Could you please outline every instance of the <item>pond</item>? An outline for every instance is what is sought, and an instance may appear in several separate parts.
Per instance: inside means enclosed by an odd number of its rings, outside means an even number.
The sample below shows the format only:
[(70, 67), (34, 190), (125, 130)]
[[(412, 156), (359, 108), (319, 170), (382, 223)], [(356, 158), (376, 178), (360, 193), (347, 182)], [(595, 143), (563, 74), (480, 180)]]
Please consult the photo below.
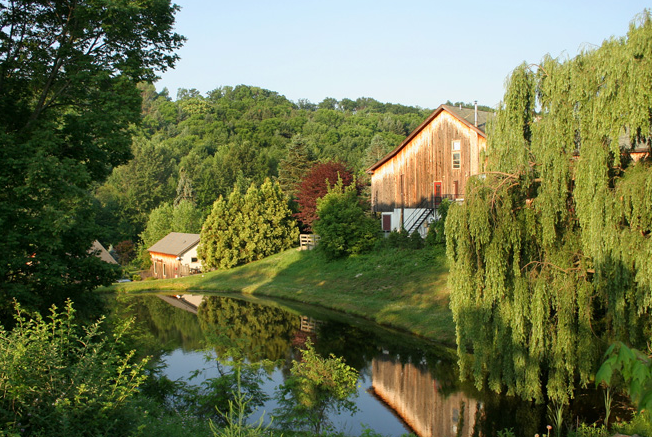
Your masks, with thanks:
[[(186, 380), (196, 371), (202, 374), (192, 382), (217, 375), (217, 368), (210, 354), (219, 354), (221, 349), (213, 344), (207, 360), (206, 349), (212, 334), (219, 333), (233, 339), (246, 339), (247, 345), (243, 353), (249, 361), (267, 359), (278, 363), (263, 388), (270, 396), (284, 380), (298, 352), (310, 339), (319, 355), (341, 357), (359, 372), (359, 391), (356, 403), (359, 410), (355, 415), (343, 415), (332, 418), (337, 430), (357, 436), (367, 427), (386, 436), (399, 436), (410, 432), (422, 437), (492, 436), (507, 428), (513, 428), (517, 435), (545, 434), (548, 419), (546, 408), (510, 397), (478, 392), (472, 385), (459, 383), (455, 350), (338, 313), (299, 304), (231, 295), (152, 295), (120, 296), (119, 305), (128, 306), (140, 322), (149, 329), (166, 352), (161, 357), (167, 377)], [(580, 393), (571, 407), (565, 413), (569, 420), (591, 421), (602, 406), (602, 396), (595, 393)], [(266, 412), (265, 417), (277, 406), (271, 399), (257, 413)]]

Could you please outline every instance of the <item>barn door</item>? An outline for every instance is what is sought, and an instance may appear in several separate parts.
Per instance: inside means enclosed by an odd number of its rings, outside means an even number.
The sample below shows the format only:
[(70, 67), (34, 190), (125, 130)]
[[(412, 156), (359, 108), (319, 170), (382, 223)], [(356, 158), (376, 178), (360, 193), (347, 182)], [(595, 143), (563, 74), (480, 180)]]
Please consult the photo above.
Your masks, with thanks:
[(390, 213), (387, 214), (383, 213), (382, 216), (382, 230), (385, 232), (391, 232), (392, 228), (391, 223), (392, 214)]
[(435, 208), (439, 206), (442, 200), (442, 183), (443, 182), (439, 181), (438, 182), (434, 182), (434, 202)]

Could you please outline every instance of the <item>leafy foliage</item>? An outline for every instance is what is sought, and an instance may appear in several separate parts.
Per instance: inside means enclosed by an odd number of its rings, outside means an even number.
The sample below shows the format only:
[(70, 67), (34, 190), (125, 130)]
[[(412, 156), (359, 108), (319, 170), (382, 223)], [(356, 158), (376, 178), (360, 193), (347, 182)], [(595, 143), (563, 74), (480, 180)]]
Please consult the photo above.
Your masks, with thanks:
[(263, 258), (288, 248), (296, 243), (298, 236), (298, 230), (287, 204), (287, 201), (278, 184), (268, 179), (259, 187), (251, 185), (244, 197), (237, 186), (226, 201), (221, 197), (214, 203), (212, 212), (206, 220), (201, 232), (201, 242), (198, 250), (198, 254), (206, 268), (229, 268), (239, 264), (246, 263)]
[(652, 364), (649, 357), (637, 350), (629, 348), (620, 342), (611, 345), (605, 354), (605, 360), (602, 364), (596, 375), (596, 383), (604, 383), (612, 386), (615, 374), (620, 375), (626, 384), (628, 393), (630, 398), (637, 407), (639, 412), (644, 411), (647, 415), (649, 420), (652, 420)]
[(274, 417), (282, 428), (297, 430), (307, 430), (318, 436), (322, 431), (333, 430), (327, 415), (332, 412), (342, 413), (347, 412), (354, 414), (357, 409), (351, 398), (357, 395), (357, 383), (358, 375), (357, 371), (332, 354), (327, 358), (323, 358), (316, 353), (309, 340), (302, 354), (302, 361), (294, 361), (290, 371), (291, 375), (279, 389), (276, 397), (280, 407), (274, 411)]
[(251, 415), (251, 405), (253, 398), (243, 392), (241, 384), (237, 384), (236, 388), (232, 390), (233, 399), (228, 401), (228, 410), (224, 411), (217, 409), (223, 422), (222, 427), (216, 426), (212, 420), (210, 423), (210, 428), (215, 437), (258, 437), (266, 435), (275, 435), (267, 430), (272, 426), (272, 422), (263, 427), (264, 415), (254, 424), (248, 423), (248, 419)]
[(319, 163), (312, 167), (301, 182), (297, 190), (297, 201), (300, 211), (295, 215), (302, 224), (307, 230), (311, 230), (314, 221), (318, 219), (317, 208), (317, 201), (328, 193), (329, 187), (335, 185), (340, 179), (343, 186), (348, 186), (354, 182), (353, 174), (341, 163), (331, 161), (324, 163)]
[[(246, 187), (252, 184), (261, 185), (267, 177), (274, 179), (277, 175), (283, 191), (290, 197), (313, 162), (339, 161), (344, 163), (362, 180), (365, 168), (404, 139), (407, 134), (421, 123), (430, 110), (383, 103), (368, 98), (335, 100), (329, 99), (319, 105), (304, 101), (294, 103), (275, 92), (251, 86), (219, 87), (203, 96), (196, 90), (180, 89), (174, 102), (165, 89), (158, 93), (151, 84), (139, 84), (142, 97), (143, 126), (136, 130), (138, 138), (132, 145), (134, 162), (116, 169), (107, 183), (96, 190), (102, 224), (107, 230), (104, 243), (113, 244), (126, 239), (136, 240), (144, 228), (149, 213), (163, 202), (171, 202), (180, 196), (191, 196), (199, 209), (207, 214), (218, 197), (228, 198), (235, 185)], [(147, 174), (152, 183), (146, 183), (141, 176)]]
[(267, 376), (262, 366), (254, 364), (237, 363), (234, 367), (228, 368), (218, 363), (219, 376), (205, 379), (197, 386), (187, 386), (184, 396), (183, 407), (201, 417), (210, 418), (211, 422), (220, 426), (230, 426), (230, 419), (227, 413), (233, 409), (234, 403), (239, 402), (239, 413), (246, 417), (250, 416), (254, 411), (268, 400), (269, 396), (262, 390), (261, 385)]
[(90, 193), (91, 183), (103, 181), (115, 167), (130, 158), (131, 126), (140, 120), (140, 98), (137, 82), (154, 80), (156, 72), (172, 67), (177, 57), (172, 53), (184, 39), (172, 31), (176, 7), (164, 0), (147, 0), (136, 2), (86, 0), (73, 2), (9, 1), (1, 0), (0, 5), (0, 151), (0, 221), (4, 236), (0, 244), (0, 310), (9, 311), (11, 295), (44, 311), (53, 302), (60, 304), (68, 297), (110, 281), (114, 275), (108, 266), (96, 261), (86, 252), (101, 232), (95, 224), (94, 209)]
[(135, 251), (135, 247), (133, 242), (129, 240), (126, 240), (119, 243), (115, 246), (115, 250), (117, 257), (118, 263), (124, 266), (128, 264), (134, 258), (136, 253)]
[(322, 198), (317, 200), (317, 213), (318, 219), (313, 226), (315, 231), (321, 238), (318, 248), (323, 251), (331, 258), (363, 253), (373, 247), (380, 231), (380, 223), (368, 215), (369, 209), (364, 207), (361, 203), (356, 190), (354, 182), (346, 187), (340, 177), (335, 185), (329, 188), (328, 193)]
[(430, 246), (437, 244), (446, 244), (445, 224), (449, 209), (451, 205), (451, 201), (445, 197), (438, 206), (437, 209), (438, 218), (430, 223), (426, 240), (426, 244)]
[(523, 64), (511, 74), (503, 102), (489, 131), (486, 180), (474, 179), (469, 182), (464, 205), (451, 207), (445, 226), (450, 267), (451, 303), (456, 325), (458, 352), (464, 376), (471, 374), (477, 385), (541, 401), (546, 396), (563, 404), (572, 396), (577, 379), (585, 385), (594, 375), (602, 341), (620, 338), (636, 346), (649, 338), (652, 280), (650, 254), (652, 250), (652, 175), (649, 159), (632, 160), (634, 148), (650, 151), (652, 96), (652, 23), (647, 13), (631, 25), (627, 38), (610, 39), (599, 48), (565, 61), (546, 57), (537, 69)]
[(10, 333), (0, 328), (0, 422), (10, 430), (21, 431), (21, 435), (78, 436), (104, 435), (127, 436), (134, 430), (129, 425), (135, 422), (136, 410), (131, 402), (145, 378), (144, 369), (147, 360), (134, 361), (134, 351), (123, 351), (123, 337), (129, 326), (127, 322), (110, 337), (102, 331), (102, 320), (84, 328), (77, 323), (72, 305), (69, 301), (61, 314), (53, 306), (48, 321), (37, 314), (34, 319), (28, 320), (19, 305), (16, 305), (16, 326)]

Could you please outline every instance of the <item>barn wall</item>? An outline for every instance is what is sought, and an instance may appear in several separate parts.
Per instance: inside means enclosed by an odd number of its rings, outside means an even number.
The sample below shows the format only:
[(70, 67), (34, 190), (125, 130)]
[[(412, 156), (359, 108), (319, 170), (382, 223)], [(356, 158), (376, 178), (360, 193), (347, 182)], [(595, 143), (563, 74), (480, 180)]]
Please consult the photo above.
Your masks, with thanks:
[(193, 271), (200, 270), (202, 266), (199, 260), (197, 253), (198, 244), (197, 244), (182, 255), (180, 262), (184, 267), (187, 267)]
[(174, 255), (162, 254), (163, 253), (150, 252), (152, 259), (152, 273), (154, 277), (161, 279), (174, 278), (176, 273), (178, 276), (179, 263)]
[[(446, 111), (442, 111), (394, 156), (374, 171), (371, 177), (372, 189), (372, 206), (374, 210), (388, 212), (401, 207), (417, 207), (424, 201), (432, 202), (434, 193), (434, 181), (442, 181), (442, 194), (455, 194), (455, 183), (456, 181), (458, 198), (463, 197), (466, 182), (470, 176), (477, 174), (481, 171), (480, 155), (486, 144), (487, 139)], [(461, 169), (452, 169), (452, 140), (461, 140)]]
[[(150, 252), (152, 263), (151, 271), (153, 276), (160, 279), (173, 278), (189, 275), (201, 271), (201, 263), (197, 258), (197, 245), (186, 252), (178, 259), (173, 255), (154, 252)], [(164, 268), (162, 268), (165, 264), (165, 274), (163, 274)], [(193, 258), (197, 259), (197, 261), (193, 262)]]

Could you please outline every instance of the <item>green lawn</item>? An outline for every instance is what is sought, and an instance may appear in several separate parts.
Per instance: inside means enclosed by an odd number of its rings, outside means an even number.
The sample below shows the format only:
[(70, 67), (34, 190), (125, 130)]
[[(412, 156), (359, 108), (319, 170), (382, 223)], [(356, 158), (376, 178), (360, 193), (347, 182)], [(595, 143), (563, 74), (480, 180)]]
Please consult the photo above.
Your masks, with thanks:
[(169, 291), (234, 292), (287, 299), (318, 305), (369, 319), (381, 324), (403, 330), (447, 344), (454, 344), (454, 325), (448, 303), (449, 292), (447, 284), (448, 269), (443, 248), (415, 250), (386, 248), (371, 254), (330, 261), (317, 251), (300, 251), (292, 249), (256, 262), (228, 270), (221, 270), (184, 278), (126, 283), (113, 285), (110, 290), (122, 292)]

